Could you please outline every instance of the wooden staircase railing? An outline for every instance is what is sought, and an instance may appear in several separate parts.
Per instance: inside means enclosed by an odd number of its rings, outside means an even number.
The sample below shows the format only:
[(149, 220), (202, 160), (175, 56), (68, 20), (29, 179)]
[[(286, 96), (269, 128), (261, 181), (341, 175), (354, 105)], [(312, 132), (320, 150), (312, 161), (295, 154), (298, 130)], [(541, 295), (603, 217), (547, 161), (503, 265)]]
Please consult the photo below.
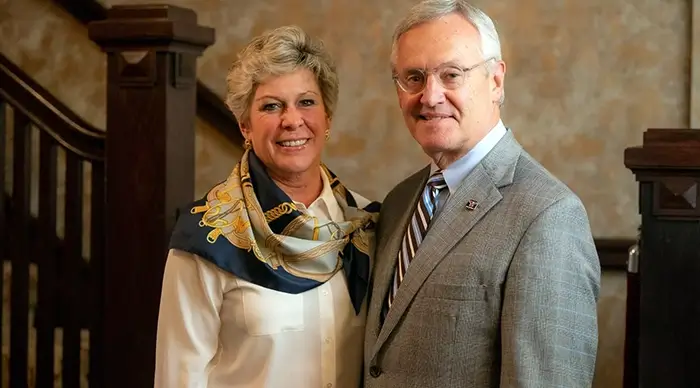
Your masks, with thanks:
[(0, 381), (9, 381), (11, 387), (50, 387), (60, 378), (62, 388), (86, 386), (105, 388), (152, 386), (156, 321), (168, 237), (174, 223), (176, 207), (192, 199), (194, 184), (194, 131), (197, 107), (196, 58), (213, 42), (214, 30), (198, 25), (195, 13), (187, 9), (164, 5), (158, 6), (112, 7), (102, 21), (90, 23), (89, 36), (107, 55), (107, 131), (93, 129), (5, 58), (0, 55), (0, 250), (3, 272), (0, 287), (10, 295), (0, 310), (0, 320), (11, 336), (0, 338), (4, 353)]
[[(78, 387), (82, 381), (94, 381), (101, 369), (95, 354), (99, 348), (101, 287), (104, 256), (103, 241), (105, 186), (104, 163), (105, 143), (104, 134), (88, 125), (0, 54), (0, 185), (3, 203), (0, 208), (0, 253), (3, 257), (3, 280), (10, 279), (10, 301), (4, 300), (0, 316), (10, 313), (9, 365), (3, 365), (1, 374), (9, 373), (10, 387), (51, 387), (59, 373), (54, 368), (55, 361), (60, 363), (62, 387)], [(60, 349), (58, 360), (54, 360), (55, 348)]]

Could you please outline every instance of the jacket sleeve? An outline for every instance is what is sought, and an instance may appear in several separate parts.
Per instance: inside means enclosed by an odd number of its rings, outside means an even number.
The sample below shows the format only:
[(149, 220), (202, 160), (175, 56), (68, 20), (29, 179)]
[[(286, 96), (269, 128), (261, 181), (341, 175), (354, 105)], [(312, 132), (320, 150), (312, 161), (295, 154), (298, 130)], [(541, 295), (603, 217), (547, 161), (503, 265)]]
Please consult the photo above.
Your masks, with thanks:
[(597, 317), (597, 306), (600, 284), (600, 265), (584, 206), (576, 196), (572, 194), (557, 201), (540, 213), (528, 228), (519, 245), (513, 258), (506, 277), (503, 301), (501, 333), (501, 388), (591, 387), (594, 374), (598, 340)]

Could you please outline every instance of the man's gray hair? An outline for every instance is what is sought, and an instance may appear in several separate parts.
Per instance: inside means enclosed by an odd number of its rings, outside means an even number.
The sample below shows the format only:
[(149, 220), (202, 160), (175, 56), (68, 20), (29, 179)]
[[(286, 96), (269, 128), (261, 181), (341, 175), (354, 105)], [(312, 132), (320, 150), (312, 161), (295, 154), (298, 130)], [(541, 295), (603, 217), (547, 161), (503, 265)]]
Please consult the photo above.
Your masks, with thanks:
[[(478, 30), (480, 36), (481, 44), (480, 51), (484, 60), (491, 59), (498, 61), (502, 60), (502, 54), (499, 36), (495, 26), (491, 18), (484, 12), (475, 6), (464, 0), (423, 0), (410, 9), (407, 16), (401, 20), (395, 29), (392, 40), (391, 63), (393, 69), (396, 62), (397, 52), (397, 42), (402, 35), (411, 29), (420, 24), (441, 18), (450, 14), (456, 13), (462, 16)], [(503, 104), (505, 96), (502, 94), (499, 105)], [(487, 69), (491, 72), (491, 64), (487, 64)]]

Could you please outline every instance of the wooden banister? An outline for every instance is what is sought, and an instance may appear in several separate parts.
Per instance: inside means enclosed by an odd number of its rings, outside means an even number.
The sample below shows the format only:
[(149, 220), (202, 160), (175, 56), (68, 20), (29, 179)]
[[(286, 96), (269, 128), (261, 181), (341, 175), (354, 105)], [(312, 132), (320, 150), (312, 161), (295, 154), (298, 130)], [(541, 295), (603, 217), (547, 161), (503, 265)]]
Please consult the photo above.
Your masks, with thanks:
[(62, 146), (91, 161), (102, 161), (104, 157), (105, 138), (104, 132), (96, 129), (75, 114), (67, 107), (34, 81), (19, 68), (0, 53), (0, 93), (4, 100), (27, 116), (33, 123), (49, 134)]
[(595, 238), (595, 243), (601, 266), (605, 270), (620, 270), (624, 271), (627, 267), (628, 252), (630, 247), (636, 242), (632, 239), (610, 238)]
[[(104, 185), (105, 133), (92, 127), (71, 111), (9, 60), (0, 54), (0, 184), (0, 250), (3, 266), (11, 264), (10, 281), (12, 287), (9, 360), (10, 386), (29, 386), (28, 381), (35, 381), (37, 386), (52, 386), (55, 379), (55, 365), (60, 364), (63, 387), (78, 386), (80, 379), (88, 379), (94, 387), (101, 368), (94, 350), (100, 348), (99, 339), (92, 335), (100, 332), (101, 309), (99, 303), (102, 296), (103, 232)], [(90, 329), (89, 350), (90, 375), (81, 374), (81, 347), (85, 345), (80, 332), (85, 329)], [(59, 328), (62, 332), (59, 356), (55, 358), (55, 332)], [(12, 192), (6, 192), (3, 173), (11, 170)], [(36, 341), (33, 345), (27, 340), (29, 326), (36, 332)], [(90, 213), (90, 224), (84, 223), (83, 211)], [(84, 236), (90, 239), (89, 249), (84, 249)], [(32, 209), (31, 203), (35, 197), (37, 206)], [(37, 271), (35, 277), (31, 278), (32, 267)], [(59, 188), (59, 176), (65, 177)], [(6, 150), (10, 150), (11, 158), (6, 157)], [(37, 296), (34, 302), (30, 297), (31, 293)]]

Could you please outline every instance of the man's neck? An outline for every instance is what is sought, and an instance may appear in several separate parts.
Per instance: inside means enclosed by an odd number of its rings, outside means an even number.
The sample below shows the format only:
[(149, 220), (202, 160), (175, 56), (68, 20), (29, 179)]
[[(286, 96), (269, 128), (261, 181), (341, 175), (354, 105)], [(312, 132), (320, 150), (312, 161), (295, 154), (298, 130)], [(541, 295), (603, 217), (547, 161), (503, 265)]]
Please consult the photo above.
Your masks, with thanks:
[(458, 152), (443, 152), (432, 154), (431, 158), (435, 164), (440, 170), (444, 170), (448, 168), (452, 164), (463, 157), (468, 153), (471, 148), (467, 148), (466, 150), (461, 150)]
[(495, 116), (489, 123), (481, 129), (473, 132), (473, 136), (470, 137), (460, 149), (456, 150), (445, 151), (432, 153), (429, 155), (439, 169), (444, 170), (456, 161), (462, 158), (466, 155), (482, 140), (498, 125), (500, 118), (499, 116)]

